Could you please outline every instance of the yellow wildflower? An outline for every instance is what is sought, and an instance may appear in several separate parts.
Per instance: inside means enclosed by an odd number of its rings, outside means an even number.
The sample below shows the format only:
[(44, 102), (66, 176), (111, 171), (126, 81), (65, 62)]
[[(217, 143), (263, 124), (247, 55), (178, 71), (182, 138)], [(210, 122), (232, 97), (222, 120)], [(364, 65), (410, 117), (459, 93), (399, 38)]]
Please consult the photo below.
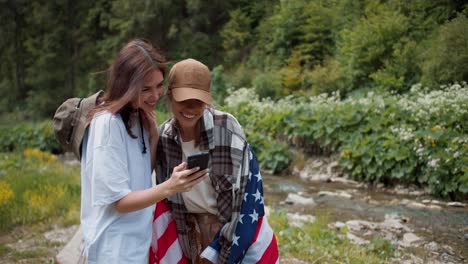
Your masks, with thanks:
[(342, 157), (347, 158), (349, 159), (351, 156), (351, 150), (345, 150), (341, 153)]
[(62, 187), (58, 186), (47, 185), (42, 187), (37, 190), (26, 190), (23, 195), (23, 197), (27, 204), (29, 209), (33, 212), (39, 214), (42, 218), (48, 215), (55, 210), (56, 210), (56, 206), (59, 201), (63, 198), (65, 193)]
[(51, 154), (47, 152), (42, 151), (38, 149), (25, 149), (23, 152), (23, 153), (26, 158), (32, 159), (36, 159), (42, 162), (48, 163), (55, 162), (57, 159), (56, 155)]
[(0, 206), (2, 206), (6, 204), (13, 196), (13, 192), (10, 186), (7, 182), (4, 181), (0, 181)]
[(42, 151), (38, 149), (25, 149), (23, 152), (24, 156), (27, 158), (34, 158), (41, 159), (43, 155), (42, 156)]

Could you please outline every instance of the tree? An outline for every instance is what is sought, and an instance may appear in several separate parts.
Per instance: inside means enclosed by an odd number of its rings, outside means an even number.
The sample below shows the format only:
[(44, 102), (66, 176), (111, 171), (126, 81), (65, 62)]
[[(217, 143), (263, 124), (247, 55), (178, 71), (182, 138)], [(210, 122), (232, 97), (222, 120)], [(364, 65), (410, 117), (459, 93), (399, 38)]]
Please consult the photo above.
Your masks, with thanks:
[(338, 53), (338, 59), (344, 67), (344, 72), (348, 79), (349, 87), (350, 90), (363, 87), (368, 86), (372, 83), (371, 74), (386, 66), (385, 62), (392, 56), (395, 45), (401, 42), (408, 30), (408, 18), (382, 4), (372, 4), (368, 6), (368, 10), (365, 17), (361, 18), (354, 29), (345, 29), (342, 33), (342, 41)]
[(423, 61), (422, 68), (423, 72), (422, 81), (425, 84), (436, 88), (440, 85), (450, 83), (457, 81), (468, 81), (468, 20), (465, 14), (459, 13), (458, 17), (448, 22), (440, 27), (435, 34), (434, 39), (430, 44), (430, 46), (423, 55), (424, 60)]
[(223, 43), (224, 52), (226, 53), (225, 58), (225, 63), (229, 64), (235, 62), (242, 62), (248, 53), (249, 49), (249, 44), (251, 40), (251, 33), (252, 29), (250, 28), (251, 20), (248, 15), (244, 13), (239, 9), (235, 9), (229, 13), (230, 19), (224, 26), (220, 33)]
[(0, 15), (2, 22), (0, 25), (0, 34), (2, 37), (0, 40), (0, 54), (2, 58), (0, 65), (0, 96), (1, 106), (0, 111), (10, 111), (16, 107), (15, 103), (27, 96), (27, 88), (25, 83), (26, 75), (26, 61), (28, 57), (23, 43), (25, 38), (26, 24), (25, 18), (27, 14), (27, 10), (25, 1), (2, 0), (0, 3)]

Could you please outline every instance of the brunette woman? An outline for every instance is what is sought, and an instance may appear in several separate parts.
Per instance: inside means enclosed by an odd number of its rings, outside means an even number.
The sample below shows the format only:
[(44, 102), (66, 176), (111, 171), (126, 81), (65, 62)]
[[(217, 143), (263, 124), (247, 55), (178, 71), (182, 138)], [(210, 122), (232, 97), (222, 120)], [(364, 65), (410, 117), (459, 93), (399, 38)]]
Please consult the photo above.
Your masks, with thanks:
[(140, 40), (132, 40), (120, 50), (109, 69), (107, 87), (102, 103), (89, 114), (92, 120), (83, 140), (81, 167), (82, 190), (81, 205), (81, 222), (84, 239), (84, 250), (83, 255), (89, 263), (148, 263), (148, 250), (151, 238), (153, 207), (154, 203), (179, 192), (187, 191), (207, 177), (207, 170), (185, 169), (186, 163), (177, 164), (169, 173), (167, 181), (152, 188), (151, 174), (155, 159), (155, 151), (158, 140), (158, 133), (153, 110), (163, 91), (163, 81), (166, 69), (164, 59), (148, 42)]

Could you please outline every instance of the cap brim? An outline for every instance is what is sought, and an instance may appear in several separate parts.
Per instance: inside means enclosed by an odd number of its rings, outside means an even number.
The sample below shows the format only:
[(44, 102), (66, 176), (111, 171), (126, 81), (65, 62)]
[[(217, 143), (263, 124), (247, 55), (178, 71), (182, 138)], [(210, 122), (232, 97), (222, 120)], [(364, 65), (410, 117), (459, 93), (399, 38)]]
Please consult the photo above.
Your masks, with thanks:
[(179, 102), (191, 99), (194, 99), (199, 100), (207, 104), (211, 104), (213, 100), (210, 93), (206, 91), (198, 89), (190, 88), (174, 88), (172, 89), (171, 89), (173, 97), (175, 101)]

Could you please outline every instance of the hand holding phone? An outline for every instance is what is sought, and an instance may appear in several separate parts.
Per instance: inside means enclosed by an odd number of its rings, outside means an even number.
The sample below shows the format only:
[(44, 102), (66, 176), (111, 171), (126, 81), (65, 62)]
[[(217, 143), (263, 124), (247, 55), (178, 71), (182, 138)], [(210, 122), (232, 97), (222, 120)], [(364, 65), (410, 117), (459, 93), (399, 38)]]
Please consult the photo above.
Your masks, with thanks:
[(195, 167), (199, 167), (201, 171), (208, 168), (209, 158), (209, 153), (207, 152), (203, 152), (198, 154), (197, 154), (187, 157), (187, 169), (191, 169)]

